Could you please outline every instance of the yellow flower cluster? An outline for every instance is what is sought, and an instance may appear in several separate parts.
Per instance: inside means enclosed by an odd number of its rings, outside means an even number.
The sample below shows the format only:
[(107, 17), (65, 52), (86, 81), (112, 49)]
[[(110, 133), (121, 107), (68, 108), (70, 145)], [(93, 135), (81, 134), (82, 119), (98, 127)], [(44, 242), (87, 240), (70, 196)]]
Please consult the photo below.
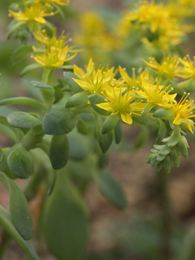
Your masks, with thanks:
[(26, 1), (26, 4), (24, 0), (24, 5), (21, 6), (20, 10), (15, 11), (11, 10), (9, 12), (9, 16), (15, 18), (16, 21), (29, 24), (36, 23), (41, 24), (41, 25), (46, 23), (46, 17), (53, 16), (58, 11), (55, 9), (55, 5), (64, 6), (68, 4), (70, 0), (35, 0), (30, 2)]
[(92, 60), (90, 60), (85, 71), (77, 66), (74, 66), (74, 73), (77, 77), (75, 81), (82, 89), (90, 94), (93, 93), (100, 95), (104, 98), (104, 102), (97, 104), (97, 107), (109, 112), (114, 115), (118, 115), (122, 121), (128, 124), (132, 124), (134, 119), (138, 116), (141, 116), (147, 113), (152, 113), (160, 108), (168, 111), (170, 122), (174, 125), (180, 125), (186, 127), (191, 133), (194, 128), (194, 123), (191, 119), (195, 117), (195, 106), (193, 101), (189, 98), (187, 94), (180, 98), (178, 97), (177, 93), (174, 93), (173, 88), (167, 85), (163, 85), (159, 79), (152, 76), (149, 71), (145, 70), (141, 72), (136, 76), (134, 71), (132, 76), (129, 76), (125, 69), (119, 67), (120, 78), (116, 77), (116, 72), (113, 68), (109, 69), (101, 68), (96, 68)]
[(71, 49), (67, 43), (67, 39), (65, 35), (61, 34), (58, 38), (55, 34), (54, 30), (49, 33), (53, 36), (48, 36), (48, 34), (44, 28), (44, 26), (47, 22), (46, 17), (55, 15), (57, 11), (54, 5), (63, 6), (68, 4), (70, 0), (35, 0), (30, 2), (24, 2), (24, 4), (18, 11), (14, 11), (10, 10), (9, 15), (15, 18), (16, 21), (28, 25), (32, 32), (37, 43), (33, 48), (32, 59), (41, 66), (47, 69), (52, 70), (60, 68), (64, 68), (63, 67), (67, 61), (68, 62), (73, 59), (76, 55), (76, 51)]
[(33, 49), (34, 53), (32, 56), (33, 60), (34, 60), (43, 67), (44, 67), (51, 70), (59, 68), (63, 68), (64, 64), (69, 61), (73, 59), (76, 55), (77, 52), (69, 47), (66, 42), (66, 38), (63, 34), (57, 38), (54, 34), (51, 38), (48, 36), (45, 31), (39, 31), (34, 33), (35, 38), (39, 44), (38, 46), (34, 46)]
[(168, 5), (159, 3), (158, 4), (151, 2), (143, 1), (138, 7), (138, 8), (133, 11), (129, 12), (129, 14), (126, 19), (132, 24), (135, 24), (138, 28), (138, 29), (142, 31), (143, 35), (143, 42), (149, 47), (155, 46), (163, 50), (168, 50), (171, 46), (175, 46), (181, 43), (185, 35), (188, 31), (188, 27), (183, 24), (180, 18), (175, 15), (177, 12), (177, 8), (175, 8), (175, 14), (173, 11)]
[(185, 22), (185, 18), (189, 16), (189, 6), (186, 2), (185, 8), (182, 0), (172, 1), (168, 1), (165, 3), (154, 3), (154, 1), (139, 1), (135, 8), (125, 12), (122, 14), (120, 19), (117, 18), (114, 25), (93, 11), (89, 12), (85, 12), (81, 14), (80, 27), (80, 33), (75, 36), (75, 41), (83, 47), (87, 58), (91, 57), (96, 61), (102, 60), (108, 62), (112, 57), (112, 53), (130, 51), (135, 47), (143, 48), (144, 51), (153, 55), (157, 52), (161, 53), (164, 52), (168, 53), (168, 52), (176, 50), (176, 47), (184, 41), (186, 37), (186, 34), (193, 30), (192, 26), (191, 26)]
[(145, 63), (154, 70), (160, 75), (164, 76), (168, 78), (179, 78), (184, 80), (188, 79), (193, 80), (195, 80), (195, 58), (194, 56), (193, 60), (188, 56), (184, 57), (183, 59), (175, 56), (173, 57), (166, 57), (160, 62), (158, 62), (155, 58), (151, 58), (147, 61)]
[(103, 60), (106, 55), (110, 52), (117, 49), (119, 46), (119, 41), (117, 38), (109, 29), (106, 22), (97, 14), (95, 12), (89, 11), (90, 12), (86, 12), (80, 16), (80, 24), (81, 30), (79, 34), (75, 36), (75, 42), (79, 45), (85, 48), (85, 56), (88, 58), (92, 57), (96, 60)]
[[(142, 70), (137, 73), (133, 68), (131, 77), (124, 68), (120, 67), (116, 70), (113, 68), (101, 67), (97, 67), (91, 58), (85, 70), (75, 65), (73, 69), (75, 76), (74, 81), (85, 91), (89, 94), (100, 95), (104, 101), (95, 105), (100, 108), (114, 115), (117, 115), (124, 123), (131, 124), (139, 116), (147, 116), (147, 113), (151, 113), (154, 117), (157, 110), (161, 109), (166, 111), (164, 120), (168, 119), (171, 124), (185, 126), (191, 133), (194, 129), (194, 123), (192, 119), (195, 117), (195, 106), (193, 102), (185, 92), (183, 96), (176, 93), (175, 89), (170, 83), (171, 80), (180, 84), (180, 81), (191, 81), (195, 80), (195, 57), (192, 61), (189, 56), (184, 57), (183, 59), (175, 56), (166, 57), (160, 62), (153, 58), (145, 62), (149, 69)], [(74, 58), (77, 52), (69, 47), (66, 36), (62, 33), (58, 38), (54, 32), (46, 32), (43, 25), (47, 22), (45, 18), (56, 13), (55, 5), (63, 6), (68, 4), (68, 0), (33, 0), (35, 1), (25, 4), (21, 10), (15, 11), (10, 11), (10, 16), (14, 17), (17, 21), (28, 24), (35, 23), (42, 25), (32, 32), (37, 43), (33, 48), (33, 52), (32, 59), (41, 66), (48, 70), (52, 70), (64, 67), (66, 62), (68, 62)], [(185, 32), (183, 25), (178, 19), (179, 15), (174, 14), (173, 9), (168, 7), (166, 5), (143, 1), (136, 9), (125, 16), (129, 24), (127, 30), (135, 26), (144, 33), (143, 41), (147, 44), (156, 43), (160, 49), (166, 49), (173, 45), (180, 43)], [(102, 45), (105, 51), (118, 47), (119, 42), (106, 29), (104, 21), (92, 13), (88, 13), (84, 18), (83, 25), (86, 33), (80, 39), (80, 43), (83, 41), (85, 45), (88, 45), (90, 52), (95, 47)]]
[(108, 85), (110, 85), (111, 86), (119, 82), (116, 80), (114, 80), (115, 73), (113, 68), (109, 69), (99, 69), (101, 68), (96, 69), (94, 63), (91, 58), (90, 60), (85, 71), (78, 67), (79, 66), (74, 65), (74, 74), (80, 79), (74, 79), (74, 81), (86, 91), (92, 94), (100, 94), (105, 90)]
[(50, 10), (49, 12), (48, 7), (49, 6), (41, 4), (40, 2), (36, 2), (36, 3), (24, 5), (23, 10), (18, 11), (14, 11), (10, 10), (9, 12), (9, 16), (15, 18), (16, 20), (17, 21), (25, 23), (32, 23), (45, 24), (46, 22), (45, 17), (52, 16), (54, 15), (54, 12)]

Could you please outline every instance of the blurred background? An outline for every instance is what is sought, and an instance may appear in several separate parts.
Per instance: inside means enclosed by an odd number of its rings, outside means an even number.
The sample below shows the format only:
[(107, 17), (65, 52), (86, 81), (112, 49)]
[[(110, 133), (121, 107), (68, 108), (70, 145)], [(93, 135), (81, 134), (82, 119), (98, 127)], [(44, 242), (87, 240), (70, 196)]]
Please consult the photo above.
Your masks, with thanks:
[[(137, 260), (158, 259), (158, 251), (160, 246), (161, 220), (161, 204), (159, 194), (159, 189), (154, 171), (146, 162), (147, 155), (153, 144), (153, 138), (151, 133), (147, 131), (140, 133), (136, 127), (127, 128), (123, 127), (124, 136), (122, 145), (112, 148), (108, 155), (108, 161), (110, 172), (121, 184), (127, 197), (128, 205), (126, 209), (122, 210), (117, 209), (101, 195), (96, 186), (92, 183), (88, 188), (85, 197), (90, 213), (90, 238), (88, 246), (88, 260)], [(126, 35), (128, 26), (123, 19), (126, 13), (138, 1), (112, 0), (71, 0), (70, 7), (65, 10), (65, 18), (59, 17), (54, 21), (60, 30), (64, 30), (69, 36), (73, 45), (81, 49), (76, 62), (81, 65), (86, 63), (91, 56), (98, 64), (108, 65), (121, 65), (130, 68), (142, 65), (143, 59), (152, 54), (145, 50), (139, 41), (139, 35), (135, 34), (129, 44)], [(193, 241), (195, 246), (195, 168), (194, 160), (195, 152), (195, 144), (191, 141), (189, 158), (184, 160), (180, 168), (174, 170), (172, 174), (168, 176), (168, 192), (170, 199), (172, 230), (171, 244), (174, 252), (178, 252), (178, 260), (182, 244)], [(24, 66), (29, 60), (25, 53), (14, 53), (17, 40), (7, 40), (7, 29), (10, 20), (7, 16), (8, 6), (12, 1), (0, 1), (0, 98), (12, 96), (27, 95), (32, 92), (28, 87), (27, 78), (21, 79), (20, 74)], [(192, 31), (182, 43), (180, 52), (194, 54), (194, 35)], [(4, 259), (25, 259), (13, 241)], [(1, 186), (0, 193), (0, 203), (6, 206), (8, 199), (5, 191)], [(43, 259), (53, 259), (44, 248), (39, 248)], [(9, 141), (2, 135), (0, 143), (2, 147)], [(142, 146), (144, 137), (148, 140), (146, 145)], [(34, 201), (32, 207), (36, 207), (39, 201)], [(27, 47), (26, 54), (29, 51)]]

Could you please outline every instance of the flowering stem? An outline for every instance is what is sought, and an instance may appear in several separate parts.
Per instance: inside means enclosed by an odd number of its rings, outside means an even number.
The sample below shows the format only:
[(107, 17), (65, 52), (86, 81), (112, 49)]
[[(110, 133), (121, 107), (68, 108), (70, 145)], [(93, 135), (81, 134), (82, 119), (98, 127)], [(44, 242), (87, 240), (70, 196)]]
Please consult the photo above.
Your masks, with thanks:
[(170, 200), (168, 192), (168, 174), (165, 172), (161, 171), (157, 172), (157, 179), (159, 204), (161, 212), (161, 236), (160, 255), (160, 259), (164, 260), (164, 259), (168, 260), (172, 259), (171, 239), (172, 227), (170, 204)]
[[(53, 101), (54, 90), (53, 89), (49, 89), (46, 87), (41, 89), (42, 95), (44, 99), (46, 106), (49, 108), (51, 104), (51, 96)], [(51, 69), (47, 69), (45, 68), (42, 75), (42, 82), (45, 84), (49, 84), (50, 82), (52, 71)]]
[(52, 71), (49, 69), (44, 69), (42, 76), (42, 82), (44, 83), (48, 83), (49, 79), (50, 76)]

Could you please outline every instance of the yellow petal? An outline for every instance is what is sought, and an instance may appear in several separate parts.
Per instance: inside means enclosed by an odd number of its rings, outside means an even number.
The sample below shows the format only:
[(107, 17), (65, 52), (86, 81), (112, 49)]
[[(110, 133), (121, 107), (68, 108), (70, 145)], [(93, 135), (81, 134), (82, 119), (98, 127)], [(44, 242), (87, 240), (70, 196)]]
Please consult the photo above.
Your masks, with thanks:
[(87, 67), (87, 71), (89, 71), (89, 72), (93, 70), (94, 68), (94, 63), (92, 59), (90, 59), (88, 64)]
[(81, 77), (85, 74), (84, 73), (82, 69), (75, 65), (73, 67), (73, 71), (76, 76)]
[(122, 121), (126, 123), (127, 124), (131, 125), (133, 122), (132, 118), (130, 114), (121, 114), (120, 116)]
[(90, 84), (88, 82), (76, 79), (73, 79), (80, 87), (87, 91), (90, 91), (92, 89)]
[(120, 66), (119, 67), (119, 71), (122, 78), (127, 82), (129, 82), (130, 79), (128, 74), (125, 69)]
[(101, 103), (96, 105), (96, 106), (104, 110), (108, 111), (112, 111), (112, 108), (109, 103), (105, 102)]

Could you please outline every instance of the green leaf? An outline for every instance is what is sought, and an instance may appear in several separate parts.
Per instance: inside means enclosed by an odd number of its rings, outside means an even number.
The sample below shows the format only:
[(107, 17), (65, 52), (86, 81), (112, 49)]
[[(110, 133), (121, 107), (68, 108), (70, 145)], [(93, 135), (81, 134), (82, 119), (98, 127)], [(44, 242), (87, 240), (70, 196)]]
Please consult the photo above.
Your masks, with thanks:
[(112, 132), (109, 132), (105, 134), (101, 134), (101, 132), (98, 136), (98, 141), (102, 151), (104, 153), (109, 149), (112, 143), (113, 136)]
[(154, 116), (160, 118), (169, 118), (170, 116), (170, 111), (167, 111), (169, 110), (162, 108), (160, 108), (154, 112)]
[(11, 113), (6, 117), (9, 123), (9, 124), (15, 127), (29, 129), (37, 126), (41, 124), (40, 120), (32, 115), (26, 112), (16, 111)]
[(87, 95), (83, 92), (79, 93), (77, 93), (70, 97), (67, 102), (66, 105), (66, 107), (71, 107), (82, 106), (86, 104), (87, 104), (88, 100), (88, 99)]
[(10, 171), (16, 178), (20, 178), (25, 179), (32, 175), (33, 171), (33, 167), (32, 163), (31, 158), (27, 150), (23, 149), (25, 148), (21, 146), (17, 146), (12, 149), (7, 158), (7, 161), (8, 167)]
[(119, 118), (118, 117), (114, 115), (111, 115), (107, 117), (103, 124), (102, 129), (102, 134), (105, 134), (114, 129), (117, 125), (119, 121)]
[(90, 154), (91, 150), (91, 145), (89, 139), (87, 137), (80, 134), (76, 131), (72, 131), (68, 136), (70, 147), (70, 157), (72, 160), (76, 160), (79, 161), (84, 159)]
[(20, 27), (24, 25), (24, 22), (17, 22), (13, 21), (15, 22), (11, 23), (8, 34), (8, 38), (14, 33), (18, 30), (19, 30)]
[(118, 123), (115, 128), (114, 131), (115, 140), (116, 144), (119, 144), (121, 142), (122, 136), (122, 130), (121, 125), (122, 124)]
[(66, 65), (62, 66), (63, 70), (67, 72), (73, 72), (73, 65)]
[(21, 105), (30, 106), (34, 108), (39, 108), (37, 109), (43, 108), (43, 105), (39, 102), (36, 100), (32, 98), (24, 97), (14, 97), (10, 98), (2, 99), (0, 101), (0, 106), (10, 106)]
[(43, 223), (43, 227), (45, 239), (49, 250), (58, 260), (81, 260), (85, 259), (86, 249), (88, 237), (88, 227), (87, 214), (85, 206), (82, 199), (79, 195), (77, 190), (70, 184), (69, 180), (65, 177), (63, 173), (60, 173), (57, 178), (53, 193), (49, 197), (47, 201), (46, 208), (44, 214)]
[(64, 80), (63, 80), (66, 85), (71, 88), (72, 91), (78, 91), (80, 90), (79, 86), (75, 83), (73, 79), (75, 76), (72, 72), (69, 72), (67, 71), (63, 73), (64, 77)]
[(17, 243), (21, 248), (29, 259), (34, 260), (39, 260), (39, 258), (34, 250), (32, 246), (29, 242), (25, 241), (15, 228), (11, 221), (9, 213), (4, 208), (0, 206), (0, 224), (6, 231)]
[(59, 136), (54, 136), (52, 139), (50, 147), (49, 155), (53, 169), (59, 169), (64, 167), (68, 161), (69, 155), (69, 143), (66, 135), (57, 135)]
[(18, 129), (13, 129), (10, 127), (6, 125), (0, 123), (0, 132), (7, 136), (8, 137), (13, 141), (15, 142), (19, 142), (19, 140), (20, 140), (22, 136), (20, 134), (20, 139), (19, 136), (19, 132), (17, 133), (18, 132), (14, 130), (18, 130), (21, 131)]
[(46, 102), (49, 106), (49, 108), (51, 104), (52, 105), (55, 99), (55, 92), (54, 87), (44, 82), (36, 81), (32, 81), (31, 83), (33, 87), (35, 87), (41, 90), (41, 92), (40, 92), (42, 96), (41, 97), (43, 101), (47, 101)]
[(54, 88), (50, 85), (44, 82), (36, 81), (31, 81), (32, 86), (35, 87), (36, 87), (40, 89), (44, 88), (45, 90), (45, 88), (48, 89), (52, 89)]
[(89, 127), (85, 121), (81, 119), (79, 119), (77, 123), (77, 128), (78, 132), (84, 135), (86, 135), (90, 134), (90, 130)]
[(0, 171), (5, 173), (9, 178), (14, 179), (15, 179), (15, 177), (10, 171), (7, 164), (7, 157), (9, 153), (9, 149), (5, 148), (1, 148), (3, 149), (0, 149)]
[(45, 114), (44, 118), (43, 119), (43, 128), (45, 133), (49, 135), (62, 135), (70, 132), (74, 127), (76, 123), (76, 119), (74, 113), (63, 108), (58, 108), (53, 108)]
[(10, 183), (10, 196), (9, 207), (10, 211), (11, 219), (15, 227), (23, 238), (26, 240), (30, 240), (32, 237), (32, 220), (31, 216), (26, 199), (24, 195), (20, 190), (15, 184), (12, 180)]
[(23, 239), (28, 240), (32, 238), (32, 220), (31, 216), (26, 199), (23, 193), (17, 186), (14, 181), (13, 181), (7, 177), (4, 173), (0, 172), (0, 181), (2, 181), (7, 187), (9, 191), (10, 198), (9, 199), (9, 208), (10, 212), (11, 220), (17, 230), (23, 238)]
[(53, 5), (56, 9), (58, 14), (59, 12), (60, 16), (64, 19), (65, 17), (65, 13), (64, 15), (63, 9), (56, 4), (53, 4)]
[(112, 202), (114, 206), (120, 209), (124, 209), (127, 205), (127, 203), (125, 195), (120, 184), (115, 180), (113, 176), (109, 174), (105, 171), (95, 175), (95, 180), (100, 189), (101, 193), (111, 202)]
[(34, 64), (27, 65), (23, 70), (21, 73), (21, 75), (23, 75), (31, 71), (36, 69), (41, 68), (41, 65), (40, 65), (36, 63), (32, 63)]
[(96, 120), (94, 116), (95, 115), (93, 115), (88, 112), (84, 112), (79, 115), (80, 117), (77, 123), (77, 128), (78, 132), (82, 134), (83, 135), (89, 135), (95, 132), (96, 127), (95, 122), (96, 124)]

